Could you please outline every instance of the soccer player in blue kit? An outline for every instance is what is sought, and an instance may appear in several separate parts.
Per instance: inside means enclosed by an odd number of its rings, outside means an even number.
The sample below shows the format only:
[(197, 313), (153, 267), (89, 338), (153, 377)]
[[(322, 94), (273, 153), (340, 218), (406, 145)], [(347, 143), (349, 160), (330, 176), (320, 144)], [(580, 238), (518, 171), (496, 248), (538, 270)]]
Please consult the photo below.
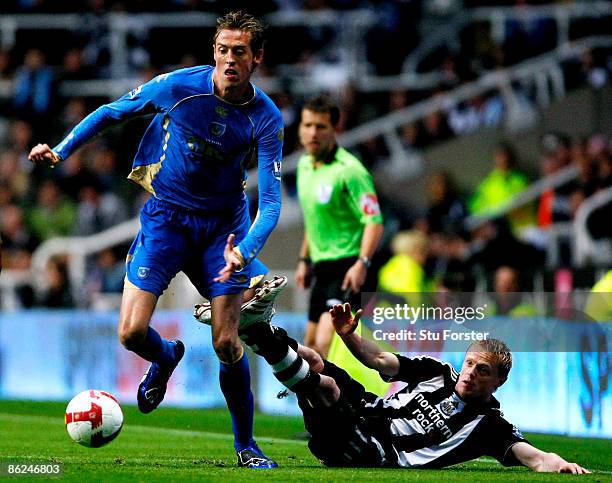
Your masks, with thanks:
[[(265, 273), (265, 267), (255, 259), (277, 222), (281, 204), (280, 177), (283, 133), (283, 123), (279, 110), (264, 93), (250, 82), (250, 76), (263, 59), (263, 26), (256, 18), (239, 10), (219, 18), (213, 44), (215, 66), (198, 66), (160, 75), (117, 100), (97, 109), (76, 126), (62, 142), (52, 149), (46, 144), (37, 144), (30, 153), (30, 160), (55, 165), (106, 128), (134, 117), (150, 114), (154, 116), (140, 143), (129, 178), (139, 184), (152, 195), (140, 214), (141, 228), (128, 253), (118, 332), (122, 345), (152, 363), (138, 388), (138, 408), (145, 413), (153, 411), (163, 400), (168, 380), (184, 353), (183, 342), (165, 340), (149, 325), (158, 298), (178, 271), (184, 271), (202, 295), (211, 300), (213, 345), (220, 362), (220, 384), (231, 414), (239, 465), (254, 468), (273, 468), (278, 465), (260, 450), (253, 437), (253, 403), (248, 362), (237, 335), (243, 292), (254, 278)], [(245, 192), (247, 164), (256, 157), (258, 165), (259, 197), (258, 214), (252, 226)]]

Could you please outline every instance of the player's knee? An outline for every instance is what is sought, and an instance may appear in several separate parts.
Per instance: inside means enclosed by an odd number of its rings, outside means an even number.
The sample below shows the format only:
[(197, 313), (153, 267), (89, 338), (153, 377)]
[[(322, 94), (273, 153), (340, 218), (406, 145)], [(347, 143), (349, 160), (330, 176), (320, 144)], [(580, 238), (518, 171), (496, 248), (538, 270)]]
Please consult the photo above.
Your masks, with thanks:
[(220, 361), (227, 363), (232, 363), (236, 361), (243, 351), (239, 341), (235, 336), (228, 334), (222, 334), (214, 338), (213, 343), (214, 349)]
[(144, 340), (146, 336), (146, 327), (144, 330), (141, 328), (132, 324), (126, 323), (121, 323), (118, 330), (118, 334), (120, 342), (127, 350), (132, 350), (140, 346)]

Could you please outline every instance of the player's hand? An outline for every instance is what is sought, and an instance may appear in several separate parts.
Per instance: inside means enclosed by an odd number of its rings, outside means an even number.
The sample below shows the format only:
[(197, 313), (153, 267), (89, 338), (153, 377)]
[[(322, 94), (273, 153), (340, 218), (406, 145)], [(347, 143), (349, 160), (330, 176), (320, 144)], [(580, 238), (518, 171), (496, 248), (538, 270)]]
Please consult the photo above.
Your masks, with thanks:
[(54, 152), (52, 150), (47, 144), (37, 144), (31, 151), (28, 158), (31, 162), (38, 163), (43, 163), (53, 168), (57, 164), (61, 161), (61, 157)]
[(589, 474), (592, 472), (586, 469), (575, 463), (571, 463), (566, 461), (562, 464), (561, 464), (557, 471), (559, 473), (583, 474)]
[(367, 269), (363, 262), (359, 260), (357, 260), (346, 273), (341, 287), (344, 292), (350, 288), (352, 292), (357, 293), (359, 292), (365, 281), (367, 272)]
[(237, 271), (242, 269), (244, 265), (244, 260), (234, 246), (235, 235), (231, 233), (228, 237), (224, 252), (224, 257), (226, 264), (219, 272), (219, 276), (214, 279), (215, 282), (226, 282), (231, 276), (234, 271)]
[(587, 474), (591, 472), (575, 463), (571, 463), (554, 453), (546, 453), (542, 461), (541, 465), (536, 471), (578, 474)]
[(310, 264), (304, 261), (300, 261), (297, 266), (295, 274), (295, 281), (297, 286), (302, 289), (306, 289), (310, 287), (312, 276), (312, 268)]
[(359, 309), (353, 318), (350, 303), (348, 303), (334, 305), (330, 311), (332, 322), (336, 331), (341, 337), (352, 334), (356, 329), (363, 310)]

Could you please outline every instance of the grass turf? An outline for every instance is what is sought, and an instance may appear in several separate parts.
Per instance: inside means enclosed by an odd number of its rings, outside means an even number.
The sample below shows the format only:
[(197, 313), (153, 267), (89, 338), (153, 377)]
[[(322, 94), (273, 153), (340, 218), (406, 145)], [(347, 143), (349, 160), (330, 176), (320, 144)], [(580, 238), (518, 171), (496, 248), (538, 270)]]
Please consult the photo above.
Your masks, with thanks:
[[(325, 468), (309, 453), (305, 440), (296, 437), (305, 430), (300, 419), (260, 414), (256, 416), (256, 432), (261, 448), (279, 462), (280, 468), (273, 470), (250, 470), (237, 468), (233, 450), (230, 421), (226, 410), (213, 410), (162, 408), (149, 415), (141, 415), (135, 407), (124, 406), (125, 422), (121, 435), (108, 446), (97, 449), (89, 449), (72, 442), (67, 435), (63, 422), (65, 404), (17, 401), (0, 401), (0, 462), (30, 463), (60, 462), (63, 466), (62, 481), (233, 481), (246, 480), (289, 481), (394, 481), (401, 480), (432, 481), (545, 481), (565, 479), (570, 475), (536, 474), (525, 468), (504, 468), (492, 459), (486, 458), (442, 470), (373, 469), (345, 469)], [(592, 481), (612, 481), (612, 442), (608, 440), (563, 437), (547, 435), (528, 435), (530, 441), (542, 449), (555, 452), (596, 472), (580, 478)]]

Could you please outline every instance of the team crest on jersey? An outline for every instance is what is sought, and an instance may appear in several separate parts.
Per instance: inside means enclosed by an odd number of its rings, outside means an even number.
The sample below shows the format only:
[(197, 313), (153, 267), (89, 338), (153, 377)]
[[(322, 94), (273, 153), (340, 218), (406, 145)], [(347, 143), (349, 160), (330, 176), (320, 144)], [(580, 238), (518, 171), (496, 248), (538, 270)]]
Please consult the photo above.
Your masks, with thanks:
[(211, 134), (215, 136), (219, 137), (223, 135), (226, 129), (226, 125), (221, 123), (215, 122), (211, 122), (209, 125), (209, 129)]
[(228, 114), (228, 110), (225, 107), (221, 106), (216, 106), (215, 109), (215, 113), (221, 117), (224, 118), (226, 118)]
[(277, 138), (281, 141), (285, 140), (284, 139), (284, 129), (282, 128), (277, 131)]
[(274, 176), (279, 182), (281, 179), (282, 162), (279, 159), (278, 161), (274, 161)]
[(380, 214), (380, 207), (376, 195), (372, 193), (366, 193), (361, 196), (360, 201), (360, 207), (362, 211), (365, 215), (369, 215), (371, 216)]
[(442, 402), (441, 401), (440, 408), (441, 412), (445, 415), (447, 416), (451, 416), (453, 412), (456, 408), (456, 403), (455, 405), (452, 401), (446, 400)]
[(322, 184), (324, 185), (319, 185), (317, 195), (318, 200), (320, 204), (326, 204), (330, 201), (333, 190), (333, 187), (330, 185), (326, 185)]
[(139, 279), (145, 279), (149, 277), (150, 273), (150, 268), (148, 267), (140, 266), (137, 271), (137, 275)]

